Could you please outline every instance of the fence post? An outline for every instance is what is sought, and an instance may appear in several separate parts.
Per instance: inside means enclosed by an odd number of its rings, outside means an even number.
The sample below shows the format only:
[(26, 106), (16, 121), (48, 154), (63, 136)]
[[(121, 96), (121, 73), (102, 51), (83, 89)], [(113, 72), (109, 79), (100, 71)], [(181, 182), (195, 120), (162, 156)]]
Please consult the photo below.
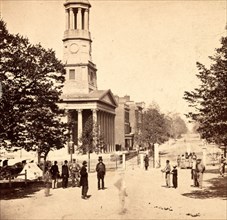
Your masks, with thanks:
[(122, 155), (122, 162), (123, 168), (125, 171), (126, 167), (126, 156), (124, 152)]
[(25, 185), (27, 185), (27, 170), (25, 170)]

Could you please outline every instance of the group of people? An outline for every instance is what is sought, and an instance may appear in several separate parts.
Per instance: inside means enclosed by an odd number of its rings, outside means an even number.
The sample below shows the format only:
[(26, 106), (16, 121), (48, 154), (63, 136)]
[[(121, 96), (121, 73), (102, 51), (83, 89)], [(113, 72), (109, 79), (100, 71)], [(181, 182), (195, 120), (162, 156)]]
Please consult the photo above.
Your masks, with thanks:
[[(58, 186), (58, 179), (62, 178), (62, 188), (67, 188), (68, 186), (68, 179), (71, 178), (72, 183), (72, 187), (82, 187), (81, 195), (82, 199), (87, 199), (90, 197), (87, 195), (88, 191), (88, 178), (87, 165), (87, 161), (83, 161), (82, 166), (82, 168), (76, 161), (76, 159), (73, 159), (72, 164), (71, 162), (68, 166), (68, 162), (69, 161), (65, 160), (63, 166), (62, 164), (62, 169), (61, 176), (59, 170), (57, 163), (57, 161), (55, 161), (53, 165), (47, 167), (47, 170), (44, 175), (44, 181), (46, 186), (45, 189), (45, 195), (49, 197), (50, 188), (52, 185), (52, 189), (56, 189)], [(98, 190), (103, 189), (105, 189), (104, 184), (104, 178), (106, 173), (106, 169), (105, 165), (101, 156), (99, 156), (97, 165), (96, 166), (97, 177), (98, 183)]]
[[(196, 187), (202, 188), (203, 179), (203, 175), (205, 171), (205, 165), (203, 164), (201, 159), (197, 159), (197, 157), (194, 152), (192, 155), (192, 164), (191, 173), (191, 177), (193, 181), (193, 186)], [(169, 189), (171, 187), (170, 184), (170, 176), (172, 173), (172, 183), (174, 188), (177, 188), (178, 184), (178, 172), (177, 167), (180, 167), (181, 169), (181, 165), (180, 164), (176, 165), (173, 166), (173, 169), (171, 169), (170, 161), (168, 160), (166, 160), (166, 164), (165, 168), (161, 170), (161, 171), (165, 173), (166, 185)]]
[(182, 169), (188, 168), (192, 168), (193, 164), (193, 160), (197, 158), (196, 154), (194, 153), (196, 152), (190, 153), (186, 152), (185, 154), (179, 155), (177, 157), (177, 166)]
[(172, 173), (172, 183), (174, 188), (176, 189), (178, 185), (178, 174), (177, 167), (178, 166), (174, 165), (172, 170), (171, 168), (170, 161), (168, 160), (166, 160), (166, 164), (165, 168), (161, 170), (164, 174), (165, 172), (166, 187), (170, 188), (171, 187), (170, 182), (170, 176)]

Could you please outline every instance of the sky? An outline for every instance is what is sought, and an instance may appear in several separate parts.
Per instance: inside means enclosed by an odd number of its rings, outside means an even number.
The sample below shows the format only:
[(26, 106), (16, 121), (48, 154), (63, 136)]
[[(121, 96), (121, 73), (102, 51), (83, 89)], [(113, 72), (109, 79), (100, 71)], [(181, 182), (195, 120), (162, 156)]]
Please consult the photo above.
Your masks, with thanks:
[[(210, 63), (208, 56), (214, 55), (216, 48), (220, 47), (220, 40), (222, 36), (226, 36), (226, 1), (192, 1), (188, 0), (180, 1), (126, 0), (89, 0), (92, 6), (90, 10), (90, 29), (92, 40), (92, 60), (97, 65), (98, 89), (111, 89), (112, 93), (120, 96), (129, 95), (134, 102), (145, 102), (147, 107), (153, 102), (157, 103), (163, 113), (174, 112), (183, 115), (189, 111), (188, 104), (183, 98), (184, 91), (191, 91), (200, 84), (196, 76), (197, 72), (196, 61), (201, 62), (209, 67)], [(65, 23), (64, 0), (0, 0), (1, 15), (11, 33), (18, 33), (29, 38), (31, 43), (41, 43), (43, 47), (55, 49), (57, 58), (62, 59), (63, 55), (63, 33), (65, 29)]]

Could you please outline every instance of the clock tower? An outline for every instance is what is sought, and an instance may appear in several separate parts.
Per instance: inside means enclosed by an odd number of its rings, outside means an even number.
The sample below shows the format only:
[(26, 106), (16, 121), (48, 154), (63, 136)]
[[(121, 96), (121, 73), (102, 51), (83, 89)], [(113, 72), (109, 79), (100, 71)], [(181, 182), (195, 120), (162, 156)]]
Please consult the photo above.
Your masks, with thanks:
[(66, 23), (65, 26), (65, 30), (63, 40), (64, 49), (63, 62), (65, 66), (66, 73), (66, 77), (65, 84), (63, 90), (63, 94), (66, 96), (70, 96), (76, 94), (87, 94), (97, 89), (97, 84), (96, 65), (92, 63), (91, 49), (91, 45), (92, 41), (89, 29), (89, 10), (91, 6), (88, 0), (66, 0), (64, 5), (65, 9), (65, 19)]

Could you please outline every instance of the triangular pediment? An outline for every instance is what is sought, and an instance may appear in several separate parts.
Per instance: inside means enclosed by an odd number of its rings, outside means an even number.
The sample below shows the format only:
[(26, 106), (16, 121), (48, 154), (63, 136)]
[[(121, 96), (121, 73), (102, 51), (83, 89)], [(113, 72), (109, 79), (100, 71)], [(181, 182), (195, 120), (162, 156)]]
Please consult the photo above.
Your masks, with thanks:
[(100, 97), (100, 101), (111, 105), (114, 106), (118, 107), (117, 106), (117, 103), (111, 91), (109, 90), (108, 90)]

